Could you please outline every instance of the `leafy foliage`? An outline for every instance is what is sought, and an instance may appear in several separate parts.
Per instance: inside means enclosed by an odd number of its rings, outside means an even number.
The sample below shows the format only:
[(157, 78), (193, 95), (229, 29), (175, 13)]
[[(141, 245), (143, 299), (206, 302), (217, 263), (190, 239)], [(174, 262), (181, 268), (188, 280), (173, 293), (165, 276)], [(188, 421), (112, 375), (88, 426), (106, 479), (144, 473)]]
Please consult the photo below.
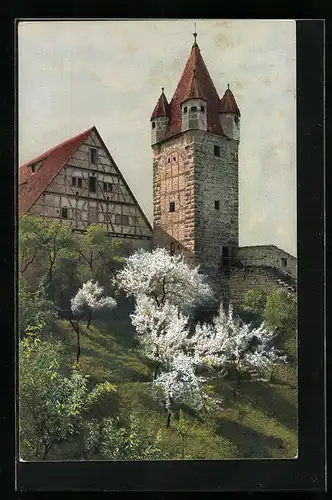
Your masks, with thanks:
[(22, 336), (28, 332), (37, 329), (45, 333), (50, 333), (58, 317), (58, 314), (55, 308), (54, 303), (47, 298), (46, 293), (42, 285), (40, 285), (37, 291), (32, 291), (26, 282), (21, 279), (19, 283), (19, 325), (20, 335)]

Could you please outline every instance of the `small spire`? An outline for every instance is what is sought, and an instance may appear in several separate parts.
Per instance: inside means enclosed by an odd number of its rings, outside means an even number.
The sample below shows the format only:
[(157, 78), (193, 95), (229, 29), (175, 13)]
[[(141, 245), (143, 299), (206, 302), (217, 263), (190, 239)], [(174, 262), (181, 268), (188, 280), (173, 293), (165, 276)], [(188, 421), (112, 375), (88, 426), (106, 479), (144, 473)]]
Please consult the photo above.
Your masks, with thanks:
[(162, 94), (164, 94), (164, 87), (161, 88)]
[(227, 83), (228, 91), (230, 89), (230, 85), (228, 84)]
[(194, 45), (196, 45), (197, 32), (196, 31), (196, 21), (194, 24), (194, 34), (193, 32), (194, 40)]

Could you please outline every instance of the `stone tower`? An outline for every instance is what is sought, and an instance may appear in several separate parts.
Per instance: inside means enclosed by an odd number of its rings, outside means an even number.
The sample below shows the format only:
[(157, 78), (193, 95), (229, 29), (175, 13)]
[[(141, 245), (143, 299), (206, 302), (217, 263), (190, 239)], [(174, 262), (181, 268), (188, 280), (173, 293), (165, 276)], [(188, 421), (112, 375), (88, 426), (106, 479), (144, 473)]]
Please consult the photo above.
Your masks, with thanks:
[(238, 246), (238, 154), (240, 123), (240, 112), (229, 86), (221, 99), (213, 83), (203, 59), (195, 37), (190, 55), (171, 101), (169, 104), (163, 90), (151, 117), (151, 137), (153, 156), (154, 224), (154, 246), (165, 246), (172, 254), (183, 252), (188, 262), (200, 266), (203, 272), (209, 275), (212, 282), (219, 285), (215, 288), (220, 290), (220, 280), (227, 270)]

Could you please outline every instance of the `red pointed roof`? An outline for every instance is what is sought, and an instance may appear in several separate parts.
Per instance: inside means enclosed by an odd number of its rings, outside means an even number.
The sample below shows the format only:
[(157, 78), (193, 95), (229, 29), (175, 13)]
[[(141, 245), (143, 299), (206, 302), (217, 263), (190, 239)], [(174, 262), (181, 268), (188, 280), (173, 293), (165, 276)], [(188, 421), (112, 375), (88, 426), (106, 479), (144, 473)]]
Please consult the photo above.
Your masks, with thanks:
[(195, 73), (195, 69), (194, 68), (192, 79), (190, 84), (188, 88), (188, 91), (183, 101), (184, 103), (186, 100), (193, 99), (201, 99), (206, 100), (204, 93), (198, 80)]
[[(95, 127), (91, 128), (56, 146), (39, 156), (20, 166), (19, 171), (19, 216), (24, 215), (32, 206), (61, 169), (73, 155), (78, 148), (84, 141)], [(39, 164), (34, 174), (31, 167), (35, 164)]]
[[(202, 94), (207, 102), (207, 131), (217, 134), (224, 135), (220, 123), (219, 112), (220, 100), (212, 80), (202, 57), (197, 43), (195, 42), (192, 47), (190, 55), (183, 72), (170, 104), (170, 119), (165, 135), (165, 139), (175, 135), (181, 132), (181, 104), (192, 91)], [(195, 90), (195, 85), (197, 88), (197, 82), (200, 88)]]
[(228, 88), (225, 92), (220, 102), (220, 113), (229, 113), (234, 114), (241, 117), (240, 112), (240, 111), (238, 107), (234, 96), (230, 89)]
[(164, 88), (162, 88), (162, 92), (158, 100), (151, 117), (150, 121), (158, 117), (163, 117), (168, 116), (169, 112), (169, 104), (166, 97), (164, 93)]

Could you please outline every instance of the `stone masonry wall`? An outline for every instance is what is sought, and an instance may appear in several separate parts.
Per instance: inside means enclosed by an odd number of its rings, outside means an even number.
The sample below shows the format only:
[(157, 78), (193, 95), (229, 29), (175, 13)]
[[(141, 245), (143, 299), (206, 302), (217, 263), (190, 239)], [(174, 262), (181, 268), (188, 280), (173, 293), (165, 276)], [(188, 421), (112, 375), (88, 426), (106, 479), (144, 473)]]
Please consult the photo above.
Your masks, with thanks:
[(254, 266), (271, 266), (291, 274), (295, 279), (297, 275), (297, 258), (279, 248), (273, 245), (259, 245), (257, 246), (238, 247), (237, 258), (245, 265)]
[(228, 285), (228, 301), (236, 308), (242, 304), (247, 291), (255, 289), (262, 289), (268, 294), (281, 289), (289, 291), (286, 287), (279, 283), (278, 278), (274, 275), (273, 270), (271, 270), (261, 267), (252, 266), (247, 268), (231, 268), (229, 272)]
[[(198, 260), (202, 263), (202, 268), (214, 279), (220, 276), (221, 270), (222, 247), (225, 246), (233, 248), (238, 246), (238, 142), (221, 136), (205, 133), (196, 138), (195, 143), (196, 191), (196, 218), (197, 222), (196, 233), (196, 252)], [(220, 146), (220, 157), (214, 154), (214, 146)], [(215, 201), (219, 202), (219, 208), (215, 208)]]

